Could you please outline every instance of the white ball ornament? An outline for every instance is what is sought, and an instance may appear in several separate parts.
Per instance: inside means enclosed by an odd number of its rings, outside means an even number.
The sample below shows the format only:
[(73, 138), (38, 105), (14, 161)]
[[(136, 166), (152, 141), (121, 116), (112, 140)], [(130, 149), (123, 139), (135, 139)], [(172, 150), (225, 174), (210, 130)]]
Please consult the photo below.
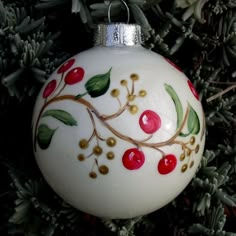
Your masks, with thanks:
[(109, 24), (99, 26), (96, 46), (69, 59), (56, 70), (51, 76), (40, 92), (36, 101), (33, 117), (33, 143), (36, 160), (46, 180), (59, 196), (76, 208), (84, 212), (100, 217), (114, 219), (130, 218), (150, 213), (164, 206), (174, 199), (186, 187), (197, 171), (203, 152), (205, 140), (205, 126), (204, 115), (198, 95), (189, 79), (172, 63), (164, 57), (141, 47), (141, 31), (139, 25), (125, 24)]

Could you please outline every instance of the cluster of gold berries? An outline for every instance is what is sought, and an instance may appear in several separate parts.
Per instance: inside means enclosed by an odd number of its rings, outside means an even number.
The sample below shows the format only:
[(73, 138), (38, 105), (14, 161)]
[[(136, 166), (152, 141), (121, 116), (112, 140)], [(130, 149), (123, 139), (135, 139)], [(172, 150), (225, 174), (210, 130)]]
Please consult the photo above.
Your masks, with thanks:
[[(132, 102), (134, 101), (136, 97), (145, 97), (147, 94), (148, 93), (144, 90), (140, 90), (137, 95), (135, 94), (134, 93), (134, 82), (138, 80), (139, 78), (140, 77), (136, 74), (132, 74), (131, 73), (130, 78), (132, 81), (133, 82), (131, 91), (129, 91), (128, 85), (128, 81), (126, 80), (121, 80), (120, 83), (122, 86), (126, 87), (127, 93), (127, 100), (128, 102)], [(136, 114), (138, 110), (138, 106), (134, 104), (133, 105), (129, 105), (128, 108), (131, 114)], [(112, 90), (110, 94), (111, 94), (112, 97), (118, 98), (120, 94), (120, 90), (116, 88)]]
[[(200, 147), (199, 144), (197, 144), (194, 149), (189, 148), (187, 147), (185, 148), (183, 153), (181, 154), (179, 159), (181, 160), (179, 161), (184, 161), (186, 157), (186, 155), (189, 159), (190, 161), (190, 154), (191, 156), (192, 152), (195, 152), (197, 154), (199, 150)], [(183, 165), (181, 169), (182, 172), (184, 172), (189, 168), (187, 167), (191, 168), (194, 164), (194, 162), (195, 161), (191, 160), (190, 164), (188, 160), (188, 163)], [(195, 141), (196, 141), (194, 136), (193, 135), (190, 139), (189, 143), (192, 147), (195, 143)]]
[[(108, 174), (109, 170), (109, 169), (106, 165), (102, 165), (98, 167), (98, 169), (100, 173), (101, 174), (105, 175)], [(93, 178), (97, 178), (97, 173), (95, 171), (91, 171), (89, 174), (90, 177)]]
[[(95, 163), (97, 164), (98, 170), (100, 174), (104, 175), (108, 174), (109, 170), (109, 168), (105, 165), (98, 166), (97, 158), (103, 154), (104, 153), (103, 149), (99, 145), (95, 145), (92, 149), (92, 153), (87, 156), (83, 155), (85, 154), (80, 153), (77, 158), (79, 161), (83, 161), (93, 155), (95, 156)], [(79, 147), (82, 149), (87, 149), (89, 146), (89, 140), (85, 139), (81, 139), (79, 142)], [(116, 140), (114, 137), (110, 137), (106, 139), (106, 143), (108, 147), (114, 147), (116, 144)], [(110, 151), (109, 150), (106, 154), (106, 157), (108, 160), (112, 160), (116, 157), (115, 156), (114, 152)], [(97, 173), (95, 171), (91, 171), (88, 175), (92, 178), (96, 178), (97, 177)]]

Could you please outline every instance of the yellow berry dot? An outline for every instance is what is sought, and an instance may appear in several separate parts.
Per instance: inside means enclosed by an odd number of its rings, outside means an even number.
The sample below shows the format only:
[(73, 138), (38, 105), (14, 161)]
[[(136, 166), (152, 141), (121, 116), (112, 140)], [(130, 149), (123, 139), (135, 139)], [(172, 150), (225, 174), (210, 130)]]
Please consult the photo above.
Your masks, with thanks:
[(130, 75), (131, 80), (135, 81), (139, 79), (139, 76), (136, 74), (134, 73)]
[(87, 148), (89, 144), (87, 140), (86, 139), (82, 139), (81, 141), (80, 139), (79, 145), (81, 149), (86, 149)]
[(85, 156), (83, 154), (79, 154), (77, 158), (79, 161), (84, 161), (85, 160)]
[(183, 152), (180, 156), (180, 161), (183, 161), (185, 158), (185, 154)]
[(89, 173), (89, 176), (94, 179), (97, 178), (97, 174), (96, 173), (92, 171), (92, 172)]
[(194, 145), (195, 141), (195, 137), (193, 135), (190, 140), (190, 144), (193, 145)]
[(112, 137), (109, 137), (106, 141), (107, 145), (111, 147), (114, 147), (116, 144), (116, 139)]
[(109, 170), (109, 168), (105, 165), (103, 165), (99, 167), (99, 172), (104, 175), (107, 174), (108, 174)]
[(147, 94), (148, 93), (144, 90), (140, 90), (139, 93), (140, 98), (141, 97), (145, 97)]
[(198, 144), (195, 149), (195, 153), (199, 153), (198, 152), (200, 148), (200, 146)]
[(120, 83), (122, 86), (127, 86), (127, 80), (121, 80)]
[(194, 164), (194, 161), (191, 161), (190, 166), (189, 164), (190, 169)]
[(131, 105), (129, 108), (130, 113), (132, 114), (136, 114), (138, 110), (138, 107), (135, 105)]
[(131, 94), (127, 96), (128, 101), (133, 101), (135, 99), (135, 95)]
[(111, 96), (114, 97), (118, 97), (120, 93), (121, 92), (117, 89), (113, 89), (111, 92)]
[(192, 151), (189, 149), (187, 149), (186, 152), (187, 156), (190, 156)]
[(99, 155), (101, 155), (103, 150), (102, 149), (100, 146), (95, 146), (93, 149), (93, 153), (98, 156)]
[(184, 164), (181, 169), (182, 172), (184, 173), (187, 169), (187, 167), (188, 169), (187, 164)]
[(112, 160), (115, 158), (115, 154), (113, 152), (109, 152), (106, 154), (107, 158), (107, 159)]

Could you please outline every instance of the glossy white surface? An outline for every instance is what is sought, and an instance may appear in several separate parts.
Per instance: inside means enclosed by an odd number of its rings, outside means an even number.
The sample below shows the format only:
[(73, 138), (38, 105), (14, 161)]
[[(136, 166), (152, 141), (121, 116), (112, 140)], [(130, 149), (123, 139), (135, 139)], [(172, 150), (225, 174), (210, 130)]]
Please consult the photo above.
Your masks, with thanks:
[[(187, 185), (194, 175), (199, 165), (203, 152), (205, 139), (204, 126), (204, 116), (201, 105), (194, 90), (192, 91), (186, 76), (161, 56), (145, 49), (140, 46), (126, 47), (104, 47), (98, 46), (77, 55), (71, 60), (75, 59), (74, 63), (63, 73), (58, 73), (58, 69), (52, 74), (40, 93), (36, 102), (33, 117), (33, 131), (36, 159), (44, 177), (57, 194), (61, 196), (64, 200), (80, 210), (100, 217), (111, 218), (129, 218), (150, 213), (164, 206), (174, 199)], [(86, 83), (96, 75), (107, 73), (110, 69), (110, 83), (105, 93), (96, 97), (91, 97), (88, 93), (80, 98), (73, 99), (74, 96), (87, 92)], [(66, 74), (77, 67), (83, 68), (84, 72), (81, 81), (74, 84), (64, 84)], [(131, 148), (143, 152), (144, 158), (139, 158), (128, 164), (123, 158), (124, 153)], [(154, 127), (146, 125), (146, 133), (139, 123), (140, 115), (147, 110), (152, 110), (151, 117), (143, 117), (142, 122), (154, 122)], [(162, 167), (169, 164), (164, 160), (165, 155), (170, 158), (169, 165), (175, 166), (168, 173), (168, 167)], [(49, 144), (47, 136), (51, 133), (41, 125), (46, 125), (50, 130), (54, 130)], [(64, 113), (59, 111), (64, 111), (72, 116), (65, 121), (61, 120)], [(83, 149), (80, 143), (82, 139), (87, 139), (88, 147)], [(107, 152), (112, 152), (115, 157), (111, 160), (107, 158)], [(47, 110), (52, 111), (53, 115), (44, 115)], [(76, 121), (68, 126), (68, 121), (72, 118)], [(138, 74), (138, 80), (133, 81), (130, 77), (133, 73), (134, 80)], [(182, 118), (179, 110), (179, 103), (182, 107)], [(162, 165), (158, 170), (159, 161), (163, 159)], [(181, 127), (177, 127), (178, 115), (180, 119), (179, 123)], [(185, 158), (181, 161), (181, 154), (185, 153)], [(183, 168), (186, 163), (187, 169), (183, 172)], [(98, 147), (97, 151), (92, 149), (96, 146)], [(52, 80), (57, 80), (53, 85)], [(83, 161), (81, 154), (85, 157)], [(192, 160), (194, 164), (190, 167)], [(175, 98), (176, 93), (179, 99)], [(185, 137), (179, 133), (184, 133)], [(90, 172), (94, 172), (91, 177)], [(128, 157), (132, 159), (132, 155)]]

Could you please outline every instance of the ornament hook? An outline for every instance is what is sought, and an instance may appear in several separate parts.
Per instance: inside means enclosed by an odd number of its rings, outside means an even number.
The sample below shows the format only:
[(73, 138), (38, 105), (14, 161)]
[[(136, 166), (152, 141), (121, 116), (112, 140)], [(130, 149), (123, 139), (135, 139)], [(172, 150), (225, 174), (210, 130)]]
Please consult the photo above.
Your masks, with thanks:
[[(128, 25), (130, 18), (130, 12), (129, 8), (127, 4), (124, 0), (118, 0), (119, 1), (124, 5), (127, 11), (127, 22), (126, 22)], [(108, 20), (110, 24), (111, 22), (111, 10), (112, 4), (117, 0), (112, 0), (109, 4), (108, 9)]]

